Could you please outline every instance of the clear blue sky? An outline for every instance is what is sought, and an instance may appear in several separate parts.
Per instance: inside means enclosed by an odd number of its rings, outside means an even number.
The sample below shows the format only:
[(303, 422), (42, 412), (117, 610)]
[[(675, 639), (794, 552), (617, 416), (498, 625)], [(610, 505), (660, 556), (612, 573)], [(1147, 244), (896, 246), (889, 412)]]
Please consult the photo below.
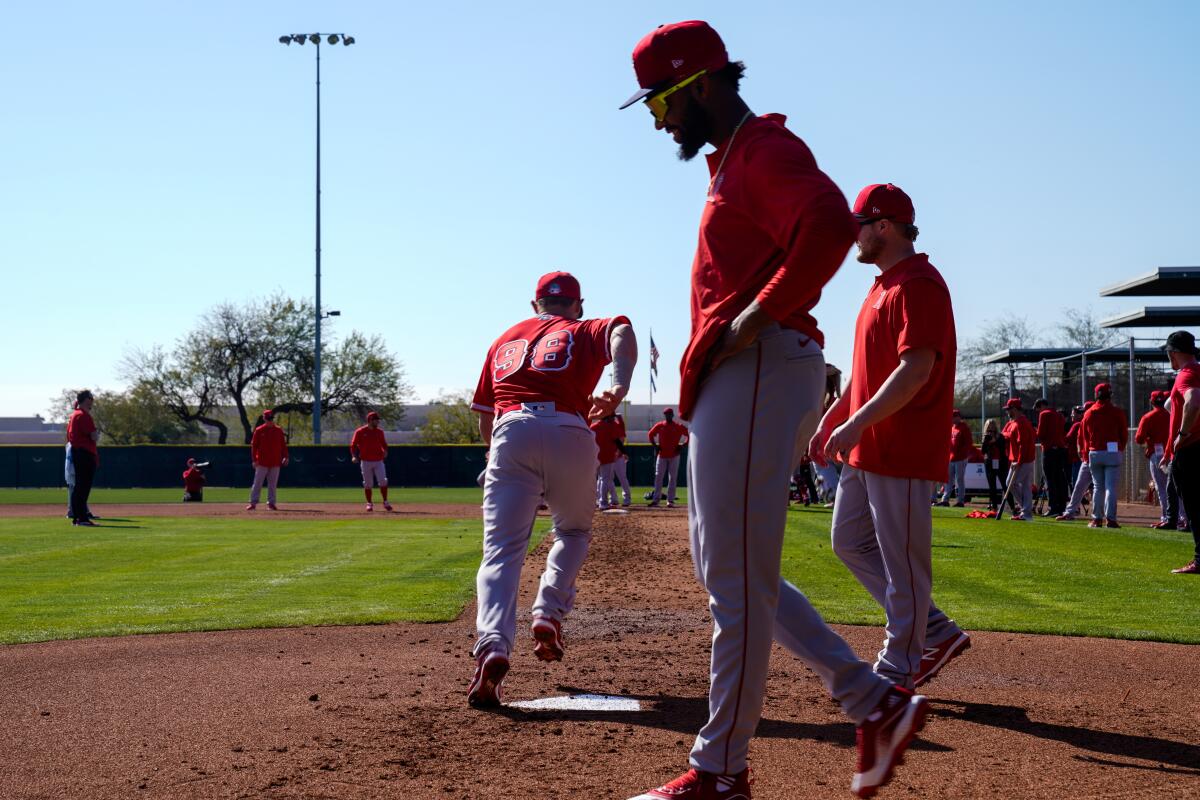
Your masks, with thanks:
[[(300, 298), (313, 294), (313, 50), (276, 41), (289, 32), (344, 31), (358, 37), (355, 47), (323, 47), (324, 301), (344, 313), (333, 330), (381, 333), (403, 361), (420, 398), (473, 386), (488, 342), (526, 312), (536, 276), (558, 267), (581, 277), (590, 315), (629, 314), (644, 345), (651, 325), (662, 355), (660, 399), (675, 400), (678, 359), (688, 335), (688, 276), (707, 178), (702, 159), (683, 164), (643, 107), (616, 111), (634, 87), (629, 51), (657, 23), (705, 17), (722, 33), (731, 55), (749, 65), (743, 92), (755, 112), (782, 112), (849, 198), (868, 182), (895, 181), (915, 198), (923, 245), (952, 287), (960, 339), (1010, 310), (1048, 328), (1066, 306), (1091, 306), (1104, 317), (1139, 305), (1139, 301), (1100, 300), (1097, 288), (1158, 266), (1198, 264), (1200, 77), (1200, 4), (1192, 2), (918, 3), (571, 3), (457, 4), (266, 2), (21, 3), (7, 7), (0, 66), (5, 86), (0, 142), (3, 347), (0, 352), (0, 416), (40, 413), (62, 387), (118, 387), (115, 366), (126, 348), (171, 342), (211, 305), (284, 291)], [(851, 259), (831, 283), (817, 311), (833, 362), (848, 365), (854, 315), (874, 273)], [(633, 385), (633, 399), (645, 402), (645, 368)]]

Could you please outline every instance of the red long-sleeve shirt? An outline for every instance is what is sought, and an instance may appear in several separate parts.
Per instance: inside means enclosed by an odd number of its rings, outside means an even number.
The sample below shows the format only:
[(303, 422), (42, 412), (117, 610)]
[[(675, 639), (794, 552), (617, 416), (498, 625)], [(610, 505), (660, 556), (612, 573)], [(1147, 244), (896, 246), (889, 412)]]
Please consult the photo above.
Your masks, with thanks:
[(367, 424), (356, 429), (352, 437), (350, 448), (352, 455), (357, 457), (361, 460), (370, 462), (383, 461), (386, 457), (388, 447), (384, 431), (380, 427), (372, 428)]
[(1036, 447), (1035, 440), (1036, 434), (1032, 424), (1025, 415), (1021, 414), (1006, 424), (1002, 432), (1008, 442), (1010, 464), (1017, 464), (1033, 463), (1036, 459)]
[(288, 455), (286, 436), (281, 428), (273, 423), (268, 422), (257, 427), (252, 435), (251, 448), (252, 462), (257, 465), (270, 468), (281, 466), (283, 461), (287, 459)]
[(1066, 446), (1065, 437), (1065, 420), (1059, 412), (1051, 408), (1045, 408), (1040, 413), (1038, 418), (1037, 437), (1044, 448), (1061, 448)]
[(1111, 401), (1099, 400), (1085, 413), (1081, 426), (1082, 451), (1089, 452), (1097, 451), (1102, 452), (1108, 451), (1108, 443), (1116, 442), (1119, 452), (1124, 450), (1128, 440), (1127, 418), (1122, 410), (1112, 405)]
[(974, 450), (973, 435), (969, 426), (962, 422), (952, 425), (950, 456), (950, 461), (963, 461), (968, 460)]
[(1140, 419), (1135, 435), (1135, 442), (1143, 445), (1145, 454), (1148, 458), (1153, 455), (1157, 445), (1165, 449), (1168, 441), (1170, 428), (1170, 415), (1164, 408), (1154, 407)]

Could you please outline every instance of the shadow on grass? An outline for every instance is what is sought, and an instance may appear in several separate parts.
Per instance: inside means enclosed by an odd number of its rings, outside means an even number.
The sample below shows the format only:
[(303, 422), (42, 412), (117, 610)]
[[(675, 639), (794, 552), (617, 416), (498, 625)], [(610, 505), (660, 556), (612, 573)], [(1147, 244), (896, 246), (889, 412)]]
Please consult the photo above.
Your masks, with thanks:
[[(1112, 732), (1030, 720), (1026, 710), (1020, 707), (953, 700), (936, 700), (932, 702), (938, 716), (1009, 730), (1048, 740), (1059, 741), (1081, 749), (1113, 756), (1121, 756), (1159, 762), (1159, 766), (1118, 762), (1086, 756), (1076, 755), (1077, 760), (1109, 766), (1187, 774), (1200, 776), (1200, 745), (1160, 738)], [(1166, 764), (1184, 769), (1173, 769)]]
[[(492, 712), (514, 721), (535, 722), (557, 721), (602, 722), (640, 726), (670, 731), (681, 734), (694, 735), (708, 721), (708, 697), (682, 697), (667, 695), (634, 695), (619, 695), (623, 698), (639, 700), (645, 707), (639, 711), (565, 710), (559, 709), (524, 709), (502, 706)], [(851, 748), (855, 746), (855, 725), (850, 722), (816, 724), (763, 718), (754, 734), (758, 737), (774, 739), (801, 739), (828, 742), (840, 747)], [(947, 752), (954, 748), (918, 739), (911, 744), (912, 750)], [(570, 686), (559, 686), (558, 690), (568, 694), (595, 694), (603, 692)]]

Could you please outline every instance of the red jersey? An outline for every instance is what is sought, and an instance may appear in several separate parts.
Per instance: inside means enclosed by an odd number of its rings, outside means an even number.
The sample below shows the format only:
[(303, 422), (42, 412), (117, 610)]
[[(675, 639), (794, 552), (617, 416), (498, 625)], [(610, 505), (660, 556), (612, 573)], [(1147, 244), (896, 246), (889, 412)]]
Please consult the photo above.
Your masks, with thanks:
[(964, 461), (969, 459), (975, 449), (973, 441), (973, 435), (970, 427), (962, 422), (960, 422), (951, 426), (950, 461)]
[[(1190, 389), (1200, 390), (1200, 363), (1192, 363), (1184, 366), (1178, 372), (1170, 394), (1171, 409), (1170, 414), (1170, 429), (1166, 451), (1168, 461), (1172, 457), (1175, 447), (1175, 441), (1181, 428), (1182, 422), (1183, 408), (1185, 403), (1184, 394)], [(1193, 446), (1200, 438), (1200, 431), (1193, 429), (1189, 431), (1189, 437), (1179, 446)]]
[(182, 473), (185, 491), (189, 493), (196, 493), (202, 490), (206, 480), (201, 470), (191, 467)]
[(1082, 421), (1073, 423), (1066, 435), (1066, 444), (1068, 452), (1069, 462), (1074, 463), (1080, 461), (1079, 444), (1080, 444), (1079, 435), (1082, 425)]
[(257, 427), (252, 435), (251, 448), (252, 461), (257, 465), (270, 468), (281, 466), (283, 461), (288, 457), (288, 451), (286, 437), (282, 428), (268, 421)]
[(902, 409), (867, 429), (847, 458), (852, 467), (887, 476), (939, 481), (946, 480), (946, 441), (930, 433), (942, 429), (952, 410), (957, 348), (952, 305), (947, 285), (923, 253), (905, 259), (877, 277), (862, 306), (856, 322), (850, 389), (850, 415), (854, 414), (875, 395), (900, 363), (900, 356), (909, 350), (931, 348), (937, 356), (927, 382)]
[(574, 321), (555, 315), (545, 314), (514, 325), (498, 338), (490, 348), (473, 399), (472, 410), (499, 415), (513, 406), (523, 403), (554, 403), (557, 411), (578, 414), (585, 418), (591, 408), (589, 398), (612, 356), (609, 348), (611, 331), (619, 324), (630, 324), (627, 317)]
[(598, 420), (589, 425), (595, 436), (598, 448), (598, 463), (603, 464), (614, 463), (619, 453), (616, 443), (620, 436), (620, 426), (613, 420)]
[(93, 440), (91, 434), (97, 430), (91, 414), (83, 409), (75, 409), (68, 420), (67, 429), (67, 439), (73, 449), (80, 449), (89, 451), (94, 455), (98, 455), (97, 443)]
[(1065, 420), (1059, 412), (1051, 408), (1045, 408), (1039, 413), (1037, 429), (1037, 437), (1044, 449), (1049, 448), (1061, 448), (1066, 446), (1065, 437)]
[(648, 440), (659, 447), (659, 455), (665, 458), (672, 458), (677, 455), (680, 445), (688, 440), (688, 429), (684, 426), (673, 421), (669, 422), (662, 420), (655, 424), (648, 432)]
[(1118, 452), (1124, 450), (1128, 439), (1127, 418), (1124, 412), (1109, 401), (1098, 400), (1084, 415), (1081, 425), (1082, 452), (1109, 451), (1109, 443), (1116, 443)]
[(691, 337), (681, 361), (680, 418), (688, 419), (694, 406), (702, 369), (712, 349), (730, 322), (755, 299), (782, 327), (800, 331), (823, 345), (823, 338), (811, 313), (826, 283), (836, 273), (857, 235), (858, 227), (840, 190), (819, 168), (807, 145), (784, 126), (784, 116), (772, 114), (746, 120), (734, 137), (706, 157), (712, 179), (709, 202), (705, 203), (691, 275)]
[(1019, 414), (1016, 418), (1008, 421), (1002, 431), (1008, 442), (1008, 453), (1010, 463), (1015, 464), (1033, 463), (1036, 459), (1036, 434), (1032, 424), (1024, 414)]
[(363, 461), (383, 461), (386, 457), (388, 447), (384, 431), (380, 427), (372, 428), (368, 425), (363, 425), (355, 430), (350, 445), (351, 453)]
[(1143, 445), (1146, 457), (1153, 456), (1158, 446), (1164, 452), (1169, 439), (1170, 427), (1170, 414), (1162, 407), (1152, 407), (1150, 411), (1141, 418), (1135, 434), (1135, 442)]
[(614, 422), (619, 426), (619, 439), (624, 440), (627, 436), (625, 423), (622, 415), (618, 414), (614, 416)]

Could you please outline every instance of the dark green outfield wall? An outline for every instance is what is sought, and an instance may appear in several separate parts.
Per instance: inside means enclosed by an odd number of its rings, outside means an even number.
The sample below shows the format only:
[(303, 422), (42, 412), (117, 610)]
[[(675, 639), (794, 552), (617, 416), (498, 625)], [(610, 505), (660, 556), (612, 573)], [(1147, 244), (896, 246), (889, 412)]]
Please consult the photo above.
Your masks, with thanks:
[[(140, 445), (100, 447), (100, 463), (95, 486), (107, 488), (148, 488), (179, 487), (186, 460), (191, 456), (199, 462), (212, 461), (212, 466), (206, 470), (209, 486), (249, 485), (252, 475), (248, 446), (231, 445), (189, 446)], [(475, 485), (478, 474), (484, 467), (484, 447), (477, 445), (392, 445), (386, 463), (390, 483), (395, 486), (454, 487)], [(361, 485), (361, 474), (344, 445), (291, 447), (290, 465), (283, 470), (282, 482), (289, 486), (330, 487)], [(16, 446), (0, 446), (0, 487), (32, 488), (65, 486), (63, 446)], [(650, 445), (630, 445), (629, 480), (635, 485), (653, 485), (654, 453)], [(681, 458), (680, 485), (685, 485), (685, 458)]]

